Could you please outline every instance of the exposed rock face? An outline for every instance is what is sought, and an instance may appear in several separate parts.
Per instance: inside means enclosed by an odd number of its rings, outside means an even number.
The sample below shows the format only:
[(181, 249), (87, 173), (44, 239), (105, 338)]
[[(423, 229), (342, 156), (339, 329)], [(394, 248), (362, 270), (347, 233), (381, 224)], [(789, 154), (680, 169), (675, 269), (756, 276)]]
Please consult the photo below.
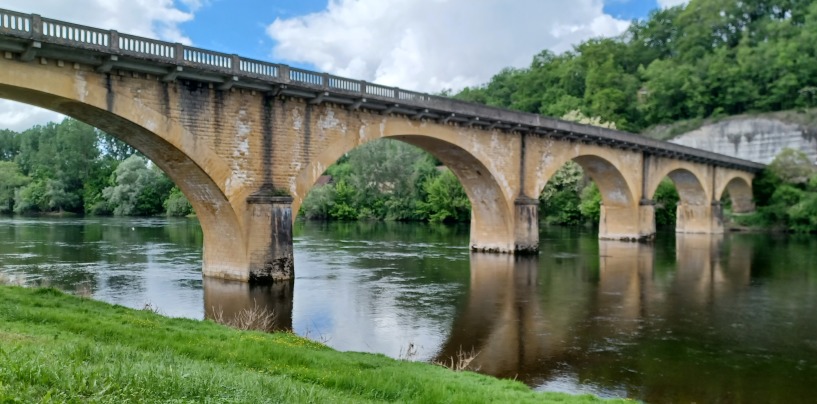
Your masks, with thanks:
[(770, 163), (779, 152), (785, 148), (799, 149), (806, 153), (812, 161), (817, 161), (817, 129), (769, 118), (755, 118), (741, 117), (706, 125), (696, 130), (684, 134), (669, 141), (670, 142), (706, 150), (743, 159), (766, 164)]

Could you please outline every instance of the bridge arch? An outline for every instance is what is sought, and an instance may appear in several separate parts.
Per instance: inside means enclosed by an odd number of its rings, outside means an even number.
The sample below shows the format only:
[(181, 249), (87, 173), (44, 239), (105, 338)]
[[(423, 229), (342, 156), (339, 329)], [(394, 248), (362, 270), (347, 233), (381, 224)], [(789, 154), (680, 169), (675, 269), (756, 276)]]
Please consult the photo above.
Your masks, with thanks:
[(665, 178), (669, 178), (675, 186), (679, 196), (680, 203), (684, 204), (700, 206), (706, 206), (713, 200), (709, 191), (712, 188), (705, 185), (712, 182), (704, 180), (707, 178), (698, 167), (686, 166), (679, 162), (673, 162), (665, 165), (661, 170), (654, 173), (649, 173), (650, 178), (648, 180), (649, 187), (645, 196), (649, 199), (653, 199), (661, 182)]
[(650, 236), (641, 232), (639, 210), (639, 193), (635, 191), (640, 189), (640, 177), (631, 174), (640, 172), (641, 159), (638, 155), (612, 151), (606, 148), (594, 145), (582, 145), (570, 144), (566, 147), (554, 142), (548, 144), (538, 164), (536, 179), (536, 189), (537, 195), (541, 193), (547, 183), (557, 171), (569, 161), (573, 161), (580, 165), (588, 176), (596, 183), (602, 198), (601, 216), (599, 226), (599, 239), (637, 239)]
[(648, 190), (647, 199), (653, 199), (660, 183), (665, 178), (669, 178), (675, 186), (675, 188), (678, 192), (678, 196), (680, 203), (689, 205), (702, 206), (708, 205), (711, 201), (707, 191), (700, 179), (698, 175), (686, 168), (676, 168), (662, 175), (658, 173), (652, 180), (652, 188)]
[(203, 231), (203, 273), (207, 275), (246, 280), (246, 274), (241, 270), (247, 266), (247, 253), (241, 221), (220, 184), (225, 184), (231, 171), (224, 161), (196, 142), (190, 142), (194, 135), (176, 120), (145, 105), (139, 97), (126, 93), (119, 94), (114, 91), (111, 76), (69, 69), (48, 70), (42, 65), (30, 63), (4, 63), (0, 73), (0, 98), (40, 107), (72, 117), (111, 134), (141, 152), (166, 173), (187, 197), (198, 217)]
[(750, 176), (737, 172), (728, 177), (716, 191), (716, 201), (720, 201), (727, 191), (732, 202), (732, 211), (735, 213), (747, 213), (755, 210), (755, 206), (753, 200), (752, 182)]
[(473, 250), (514, 253), (514, 225), (513, 200), (505, 172), (501, 168), (496, 166), (496, 159), (476, 149), (461, 136), (457, 135), (451, 126), (441, 125), (407, 125), (400, 119), (391, 118), (387, 121), (377, 122), (362, 126), (357, 136), (345, 136), (337, 138), (313, 158), (291, 181), (289, 190), (293, 197), (292, 211), (297, 212), (306, 196), (318, 179), (330, 165), (352, 150), (364, 144), (381, 139), (393, 139), (413, 145), (431, 154), (453, 172), (462, 185), (471, 203), (471, 237), (470, 246)]
[(714, 167), (710, 165), (673, 159), (662, 158), (653, 156), (647, 160), (645, 199), (653, 200), (661, 181), (665, 178), (670, 178), (678, 193), (679, 200), (676, 208), (675, 223), (675, 233), (723, 233), (722, 216), (720, 208), (717, 204), (713, 194), (716, 181)]
[(624, 175), (613, 163), (602, 157), (597, 155), (588, 154), (576, 157), (572, 160), (580, 165), (591, 179), (595, 182), (599, 189), (604, 206), (620, 208), (628, 208), (634, 206), (636, 202), (632, 192)]

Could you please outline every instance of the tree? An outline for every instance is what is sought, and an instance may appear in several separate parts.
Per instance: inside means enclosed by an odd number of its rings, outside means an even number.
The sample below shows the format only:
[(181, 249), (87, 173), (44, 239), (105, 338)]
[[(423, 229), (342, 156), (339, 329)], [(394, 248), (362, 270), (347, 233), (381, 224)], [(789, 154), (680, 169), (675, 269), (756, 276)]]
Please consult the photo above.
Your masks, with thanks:
[(354, 190), (342, 179), (335, 184), (335, 198), (329, 209), (329, 214), (333, 219), (340, 220), (353, 220), (358, 219), (359, 215), (358, 210), (354, 206), (353, 200), (355, 196)]
[(602, 200), (600, 191), (599, 190), (595, 183), (590, 183), (582, 190), (580, 200), (579, 209), (583, 217), (588, 221), (592, 223), (599, 223), (600, 219), (601, 205)]
[(789, 148), (785, 148), (776, 156), (769, 166), (769, 170), (776, 176), (786, 183), (795, 184), (805, 184), (815, 172), (815, 165), (804, 152)]
[(428, 196), (427, 201), (421, 201), (418, 205), (418, 212), (422, 217), (426, 217), (432, 222), (460, 222), (470, 220), (470, 202), (458, 180), (454, 174), (448, 169), (444, 169), (440, 175), (434, 178), (430, 178), (425, 182), (424, 189)]
[(0, 160), (5, 161), (12, 161), (19, 152), (20, 146), (20, 134), (10, 130), (2, 129), (0, 132)]
[(46, 180), (39, 179), (35, 179), (25, 186), (15, 191), (14, 212), (20, 214), (30, 214), (47, 210), (48, 206), (48, 202), (45, 196), (46, 192)]
[[(35, 187), (20, 195), (20, 202), (25, 206), (20, 208), (25, 212), (48, 211), (66, 211), (80, 213), (84, 212), (84, 186), (98, 166), (99, 151), (97, 145), (98, 131), (92, 127), (76, 120), (67, 118), (58, 124), (52, 123), (36, 126), (20, 134), (20, 146), (17, 154), (14, 158), (23, 173), (35, 180), (30, 186)], [(37, 200), (28, 199), (36, 196)]]
[(608, 121), (603, 121), (601, 117), (590, 117), (581, 112), (581, 110), (572, 110), (564, 114), (561, 119), (569, 121), (577, 122), (577, 123), (601, 127), (611, 129), (616, 129), (617, 127), (616, 123)]
[(584, 187), (586, 182), (583, 169), (575, 162), (569, 161), (550, 178), (539, 196), (541, 216), (547, 221), (556, 224), (562, 224), (567, 225), (581, 223), (581, 213), (579, 206), (581, 200), (579, 194)]
[(162, 203), (173, 185), (156, 169), (152, 169), (147, 166), (147, 160), (137, 155), (132, 155), (120, 164), (114, 172), (114, 185), (103, 189), (103, 197), (112, 208), (115, 215), (154, 215), (163, 212)]
[(324, 220), (332, 218), (330, 213), (335, 197), (335, 188), (333, 184), (327, 184), (314, 187), (309, 193), (301, 205), (300, 212), (306, 219), (319, 219)]
[(19, 167), (16, 163), (9, 161), (0, 161), (0, 213), (12, 213), (14, 206), (14, 199), (16, 191), (30, 182), (30, 178), (22, 174)]
[(163, 205), (168, 216), (174, 216), (181, 217), (189, 215), (194, 212), (193, 211), (191, 204), (185, 196), (177, 186), (173, 186), (170, 191), (166, 199), (164, 200)]
[(654, 196), (655, 206), (655, 223), (657, 227), (672, 226), (676, 225), (677, 206), (679, 199), (679, 195), (673, 182), (668, 178), (664, 178), (659, 184)]

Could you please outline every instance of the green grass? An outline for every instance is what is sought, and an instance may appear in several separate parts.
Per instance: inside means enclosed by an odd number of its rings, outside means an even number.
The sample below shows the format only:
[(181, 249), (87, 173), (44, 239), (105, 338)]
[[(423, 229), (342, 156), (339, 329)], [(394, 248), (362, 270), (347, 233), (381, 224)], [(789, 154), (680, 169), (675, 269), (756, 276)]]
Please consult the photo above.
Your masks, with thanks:
[(166, 318), (149, 311), (130, 309), (68, 295), (53, 289), (32, 289), (0, 285), (0, 403), (59, 402), (350, 402), (500, 402), (505, 403), (538, 402), (590, 403), (603, 401), (596, 397), (534, 392), (520, 382), (497, 379), (469, 372), (456, 372), (434, 365), (394, 360), (381, 355), (358, 353), (342, 353), (290, 333), (269, 334), (231, 329), (213, 322)]

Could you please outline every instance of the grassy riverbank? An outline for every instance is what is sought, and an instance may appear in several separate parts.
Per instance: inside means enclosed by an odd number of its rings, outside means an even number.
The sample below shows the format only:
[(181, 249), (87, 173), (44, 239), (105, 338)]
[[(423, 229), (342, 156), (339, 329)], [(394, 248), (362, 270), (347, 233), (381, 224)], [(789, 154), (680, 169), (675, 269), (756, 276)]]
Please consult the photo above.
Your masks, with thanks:
[(454, 372), (438, 366), (395, 360), (379, 355), (339, 352), (289, 333), (270, 334), (234, 330), (208, 321), (166, 318), (149, 311), (134, 310), (64, 294), (56, 290), (0, 286), (0, 402), (61, 402), (65, 401), (114, 402), (370, 402), (388, 401), (407, 402), (599, 402), (595, 397), (537, 393), (519, 382), (497, 379), (468, 372)]

